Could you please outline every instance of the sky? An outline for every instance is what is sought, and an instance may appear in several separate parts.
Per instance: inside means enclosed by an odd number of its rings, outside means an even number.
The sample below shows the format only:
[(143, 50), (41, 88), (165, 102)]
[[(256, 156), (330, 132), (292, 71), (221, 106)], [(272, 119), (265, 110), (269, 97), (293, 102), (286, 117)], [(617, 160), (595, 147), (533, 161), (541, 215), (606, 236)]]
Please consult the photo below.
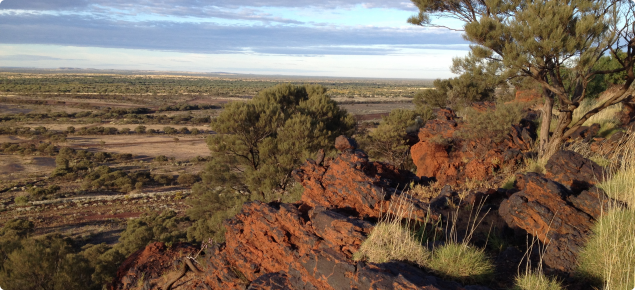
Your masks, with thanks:
[(407, 24), (406, 19), (418, 11), (410, 1), (392, 0), (327, 0), (319, 1), (297, 0), (0, 0), (0, 67), (57, 68), (61, 67), (107, 69), (242, 73), (248, 74), (388, 78), (421, 78), (430, 79), (451, 77), (450, 67), (453, 57), (466, 56), (469, 47), (459, 32), (438, 28), (426, 28)]

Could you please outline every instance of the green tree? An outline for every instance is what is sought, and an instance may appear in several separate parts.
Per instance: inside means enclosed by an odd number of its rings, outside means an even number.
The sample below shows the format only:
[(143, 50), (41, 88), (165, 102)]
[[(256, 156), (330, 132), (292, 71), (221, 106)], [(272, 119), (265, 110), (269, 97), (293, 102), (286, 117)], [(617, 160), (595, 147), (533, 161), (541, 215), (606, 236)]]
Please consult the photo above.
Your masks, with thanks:
[(356, 120), (326, 95), (326, 89), (321, 86), (310, 85), (306, 86), (297, 86), (284, 84), (264, 90), (249, 102), (235, 102), (227, 105), (221, 114), (212, 121), (211, 127), (217, 134), (209, 137), (208, 142), (212, 157), (225, 164), (233, 171), (242, 173), (248, 192), (259, 194), (265, 199), (265, 194), (277, 189), (284, 190), (289, 184), (292, 170), (320, 149), (332, 149), (334, 139), (341, 134), (351, 134)]
[(192, 187), (192, 198), (187, 201), (192, 206), (187, 215), (195, 222), (188, 232), (188, 239), (203, 240), (211, 236), (218, 241), (223, 240), (224, 228), (221, 221), (236, 214), (241, 208), (244, 202), (250, 200), (270, 200), (278, 198), (290, 191), (294, 183), (291, 177), (292, 171), (309, 158), (315, 155), (319, 149), (333, 150), (334, 141), (337, 136), (344, 134), (351, 134), (355, 125), (355, 119), (327, 96), (325, 87), (313, 85), (299, 86), (284, 84), (263, 90), (254, 98), (247, 102), (236, 102), (226, 105), (222, 113), (211, 122), (211, 127), (217, 134), (210, 136), (207, 140), (211, 153), (211, 160), (200, 175), (201, 181)]
[(50, 235), (45, 237), (36, 239), (23, 239), (20, 243), (20, 247), (9, 254), (4, 262), (3, 269), (0, 273), (0, 284), (8, 289), (24, 290), (41, 289), (45, 290), (80, 289), (101, 289), (91, 281), (91, 276), (93, 271), (87, 260), (74, 249), (70, 240), (57, 235)]
[[(412, 24), (427, 26), (439, 26), (431, 20), (438, 18), (450, 18), (461, 21), (465, 39), (473, 43), (470, 54), (464, 62), (493, 61), (500, 66), (500, 75), (509, 78), (529, 78), (542, 87), (545, 100), (542, 117), (539, 154), (544, 159), (560, 148), (561, 144), (589, 118), (609, 106), (627, 100), (630, 96), (627, 92), (635, 77), (633, 70), (635, 62), (635, 38), (633, 34), (633, 12), (635, 4), (630, 1), (610, 0), (575, 0), (561, 1), (557, 0), (537, 1), (511, 0), (490, 1), (472, 0), (459, 1), (453, 0), (411, 0), (419, 8), (419, 13), (408, 20)], [(579, 120), (572, 120), (573, 111), (579, 107), (581, 101), (589, 96), (588, 85), (598, 75), (608, 75), (625, 72), (625, 79), (619, 88), (597, 108), (588, 112)], [(621, 64), (615, 69), (606, 69), (596, 66), (608, 51)], [(557, 126), (551, 135), (550, 130), (554, 108), (558, 111)]]

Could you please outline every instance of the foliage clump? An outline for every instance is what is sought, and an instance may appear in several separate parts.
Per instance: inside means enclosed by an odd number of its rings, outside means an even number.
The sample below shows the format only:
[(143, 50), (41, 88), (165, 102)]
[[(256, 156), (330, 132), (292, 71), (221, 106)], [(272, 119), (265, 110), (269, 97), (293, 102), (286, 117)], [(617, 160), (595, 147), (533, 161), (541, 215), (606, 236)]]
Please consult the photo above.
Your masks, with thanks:
[(489, 138), (497, 142), (502, 141), (509, 132), (512, 125), (519, 123), (523, 115), (524, 104), (520, 103), (500, 103), (493, 107), (480, 111), (472, 107), (465, 108), (463, 112), (465, 125), (460, 134), (465, 137), (470, 138)]
[(192, 207), (187, 213), (195, 222), (187, 236), (198, 241), (212, 236), (218, 241), (223, 239), (222, 220), (234, 216), (240, 209), (243, 202), (250, 200), (261, 200), (286, 199), (293, 190), (295, 182), (291, 178), (292, 171), (309, 158), (313, 158), (320, 149), (332, 151), (335, 138), (340, 135), (352, 133), (355, 124), (354, 118), (327, 96), (325, 87), (317, 85), (298, 86), (287, 84), (282, 84), (262, 91), (250, 101), (229, 103), (215, 120), (211, 121), (211, 129), (219, 134), (208, 137), (207, 141), (211, 152), (211, 160), (200, 175), (202, 181), (193, 187), (191, 203)]
[(129, 221), (117, 244), (112, 247), (105, 244), (92, 245), (88, 244), (81, 246), (79, 241), (56, 234), (36, 237), (32, 236), (34, 226), (32, 222), (21, 219), (9, 220), (0, 231), (0, 284), (7, 289), (25, 290), (38, 289), (56, 289), (99, 290), (111, 282), (119, 266), (127, 256), (144, 247), (149, 243), (155, 241), (170, 243), (185, 241), (186, 232), (182, 230), (185, 219), (176, 215), (175, 211), (167, 211), (163, 213), (144, 214), (140, 218)]
[(408, 142), (407, 134), (415, 134), (425, 123), (431, 117), (428, 115), (421, 116), (417, 111), (401, 109), (396, 109), (391, 111), (389, 115), (383, 117), (381, 122), (377, 128), (357, 138), (362, 149), (372, 158), (381, 161), (390, 163), (402, 169), (409, 169), (411, 164), (410, 149), (410, 144)]

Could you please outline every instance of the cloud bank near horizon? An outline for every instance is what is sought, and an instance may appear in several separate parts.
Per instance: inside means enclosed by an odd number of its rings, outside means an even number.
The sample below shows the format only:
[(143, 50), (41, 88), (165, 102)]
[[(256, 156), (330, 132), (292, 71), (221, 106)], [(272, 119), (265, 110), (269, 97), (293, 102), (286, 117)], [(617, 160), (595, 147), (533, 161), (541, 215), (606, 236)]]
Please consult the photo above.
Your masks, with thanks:
[[(259, 55), (264, 60), (273, 56), (306, 57), (343, 56), (365, 56), (368, 60), (377, 62), (379, 66), (386, 66), (388, 57), (403, 56), (414, 51), (437, 50), (447, 50), (446, 54), (464, 55), (468, 46), (459, 33), (447, 30), (416, 27), (405, 24), (406, 17), (415, 12), (410, 1), (350, 0), (330, 0), (318, 2), (303, 0), (290, 1), (286, 0), (215, 0), (211, 1), (191, 0), (164, 0), (160, 1), (142, 0), (5, 0), (0, 2), (0, 44), (11, 45), (47, 45), (151, 51), (221, 55), (233, 54), (242, 55)], [(18, 55), (12, 57), (6, 54), (0, 57), (3, 62), (33, 64), (37, 59)], [(65, 59), (42, 52), (40, 61)], [(275, 65), (275, 63), (264, 61), (262, 65)], [(90, 66), (91, 58), (87, 58), (86, 65)]]

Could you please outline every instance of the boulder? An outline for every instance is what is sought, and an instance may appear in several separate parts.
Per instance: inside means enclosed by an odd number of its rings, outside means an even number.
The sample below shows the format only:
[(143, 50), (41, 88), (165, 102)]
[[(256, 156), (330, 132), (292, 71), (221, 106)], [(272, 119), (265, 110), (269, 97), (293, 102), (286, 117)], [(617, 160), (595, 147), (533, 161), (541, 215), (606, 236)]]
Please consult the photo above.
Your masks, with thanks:
[(346, 136), (342, 135), (341, 135), (336, 138), (335, 143), (335, 148), (340, 151), (343, 151), (348, 149), (355, 150), (358, 146), (355, 140)]
[(346, 209), (355, 212), (363, 216), (378, 217), (382, 208), (387, 209), (385, 202), (389, 200), (391, 195), (399, 192), (399, 188), (403, 188), (412, 181), (418, 181), (417, 177), (409, 171), (400, 170), (392, 165), (379, 162), (371, 162), (363, 151), (356, 150), (346, 150), (322, 166), (310, 160), (293, 172), (293, 177), (304, 186), (305, 190), (301, 201), (312, 207), (319, 206)]
[[(547, 246), (544, 258), (545, 264), (551, 268), (565, 272), (571, 272), (576, 266), (576, 259), (579, 252), (585, 243), (594, 221), (593, 217), (585, 212), (593, 213), (600, 211), (591, 204), (585, 204), (585, 210), (578, 209), (566, 201), (571, 198), (572, 193), (562, 185), (546, 178), (542, 175), (534, 173), (529, 173), (525, 175), (517, 175), (516, 186), (520, 191), (501, 203), (499, 210), (500, 215), (510, 227), (521, 229), (536, 237)], [(595, 205), (599, 207), (599, 202)]]
[[(181, 262), (180, 259), (190, 254), (196, 253), (198, 249), (186, 243), (178, 243), (169, 247), (160, 242), (155, 242), (136, 252), (129, 256), (120, 266), (116, 274), (115, 280), (110, 286), (110, 290), (128, 289), (132, 289), (141, 283), (147, 288), (146, 284), (150, 285), (152, 281), (163, 281), (162, 277), (164, 274), (173, 270), (175, 265)], [(196, 286), (197, 283), (190, 283), (189, 286)], [(147, 289), (156, 289), (152, 287)]]
[(444, 109), (437, 112), (437, 118), (428, 122), (419, 132), (419, 142), (412, 146), (410, 151), (414, 163), (417, 167), (416, 175), (421, 178), (431, 178), (444, 185), (448, 184), (453, 185), (462, 183), (468, 180), (488, 180), (494, 177), (493, 173), (504, 166), (520, 164), (523, 157), (523, 151), (530, 150), (536, 138), (536, 126), (532, 121), (524, 120), (510, 128), (510, 132), (503, 141), (496, 143), (486, 138), (470, 140), (462, 139), (458, 133), (463, 125), (451, 110)]
[(564, 185), (569, 189), (576, 193), (579, 193), (590, 188), (595, 184), (604, 180), (606, 173), (603, 168), (596, 163), (575, 152), (571, 151), (560, 150), (551, 157), (545, 165), (546, 177)]

